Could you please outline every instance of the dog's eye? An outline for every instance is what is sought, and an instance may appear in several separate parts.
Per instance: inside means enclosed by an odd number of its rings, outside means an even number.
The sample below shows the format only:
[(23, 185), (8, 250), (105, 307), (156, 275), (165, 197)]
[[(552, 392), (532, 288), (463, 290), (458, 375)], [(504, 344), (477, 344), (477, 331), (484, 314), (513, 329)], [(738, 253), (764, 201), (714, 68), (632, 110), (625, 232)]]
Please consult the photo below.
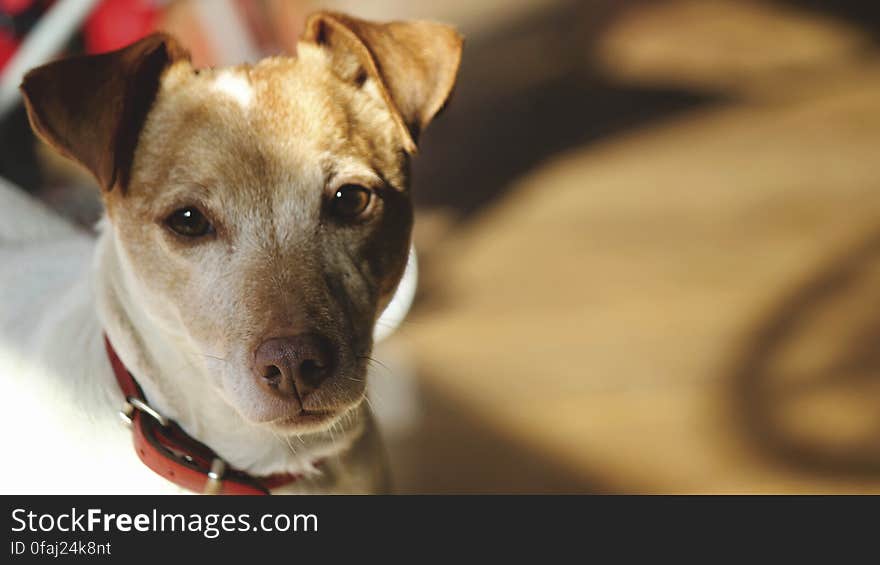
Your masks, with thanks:
[(370, 204), (372, 196), (372, 191), (364, 187), (357, 185), (345, 185), (337, 189), (332, 199), (331, 208), (334, 215), (342, 219), (351, 220), (356, 218), (363, 214), (368, 208)]
[(211, 232), (213, 228), (209, 220), (196, 207), (186, 207), (175, 211), (171, 215), (166, 218), (165, 223), (171, 230), (180, 235), (192, 238), (201, 237)]

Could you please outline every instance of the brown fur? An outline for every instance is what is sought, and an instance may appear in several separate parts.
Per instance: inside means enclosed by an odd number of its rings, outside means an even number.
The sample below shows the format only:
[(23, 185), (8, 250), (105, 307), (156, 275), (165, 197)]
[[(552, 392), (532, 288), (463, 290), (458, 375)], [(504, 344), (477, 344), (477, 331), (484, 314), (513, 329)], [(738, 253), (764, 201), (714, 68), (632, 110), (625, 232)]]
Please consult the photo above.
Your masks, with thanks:
[[(212, 385), (219, 387), (246, 419), (260, 423), (278, 419), (290, 408), (258, 391), (248, 372), (256, 348), (266, 339), (316, 331), (329, 337), (341, 353), (340, 369), (298, 408), (345, 411), (359, 404), (364, 390), (365, 359), (372, 346), (372, 326), (393, 293), (406, 263), (412, 219), (407, 170), (417, 135), (443, 106), (451, 91), (460, 58), (461, 38), (447, 26), (425, 22), (376, 24), (337, 14), (319, 13), (310, 19), (296, 58), (279, 57), (228, 69), (194, 71), (184, 50), (170, 37), (157, 34), (109, 55), (62, 60), (30, 72), (22, 87), (33, 128), (45, 141), (92, 172), (102, 186), (124, 276), (116, 284), (137, 297), (157, 328), (204, 356), (224, 360), (224, 365), (205, 363)], [(327, 214), (328, 203), (339, 185), (360, 184), (375, 191), (373, 211), (365, 220), (343, 226)], [(188, 240), (171, 233), (163, 224), (170, 213), (184, 206), (197, 206), (211, 221), (217, 233), (200, 240)]]

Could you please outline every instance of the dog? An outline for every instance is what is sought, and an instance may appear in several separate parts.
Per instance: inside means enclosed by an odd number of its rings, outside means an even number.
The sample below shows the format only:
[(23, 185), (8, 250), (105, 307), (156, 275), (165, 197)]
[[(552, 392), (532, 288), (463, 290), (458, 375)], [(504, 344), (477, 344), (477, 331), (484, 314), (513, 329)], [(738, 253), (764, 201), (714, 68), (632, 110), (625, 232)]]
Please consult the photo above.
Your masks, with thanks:
[(294, 57), (271, 57), (254, 64), (220, 69), (194, 69), (186, 51), (173, 37), (159, 32), (113, 53), (61, 59), (28, 72), (21, 87), (31, 127), (44, 142), (91, 173), (100, 185), (105, 212), (93, 235), (67, 224), (14, 187), (0, 184), (0, 405), (6, 454), (0, 489), (14, 493), (376, 493), (390, 488), (380, 439), (363, 398), (377, 319), (403, 291), (399, 283), (407, 269), (413, 220), (409, 168), (419, 135), (448, 102), (456, 79), (464, 40), (451, 26), (425, 21), (376, 23), (333, 12), (318, 12), (308, 19)]

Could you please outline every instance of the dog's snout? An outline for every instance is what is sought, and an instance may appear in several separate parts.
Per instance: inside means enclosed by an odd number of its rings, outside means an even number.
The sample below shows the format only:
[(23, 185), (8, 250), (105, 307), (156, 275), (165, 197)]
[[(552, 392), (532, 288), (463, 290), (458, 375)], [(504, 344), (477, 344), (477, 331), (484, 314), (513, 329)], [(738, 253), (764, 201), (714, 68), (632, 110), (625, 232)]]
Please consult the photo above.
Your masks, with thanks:
[(297, 397), (301, 401), (318, 388), (332, 373), (334, 369), (336, 355), (328, 339), (316, 334), (306, 333), (291, 337), (269, 339), (261, 344), (256, 351), (254, 369), (256, 378), (264, 388), (285, 397)]

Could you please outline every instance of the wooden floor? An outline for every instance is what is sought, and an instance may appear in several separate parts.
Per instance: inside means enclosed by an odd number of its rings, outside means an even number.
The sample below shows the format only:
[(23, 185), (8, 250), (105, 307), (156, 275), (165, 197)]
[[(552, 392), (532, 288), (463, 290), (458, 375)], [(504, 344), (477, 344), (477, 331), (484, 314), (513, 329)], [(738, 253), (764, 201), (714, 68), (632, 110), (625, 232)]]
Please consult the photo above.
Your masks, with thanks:
[[(373, 401), (384, 423), (400, 492), (880, 492), (880, 50), (854, 26), (794, 10), (723, 1), (723, 16), (696, 7), (707, 2), (678, 2), (622, 13), (583, 59), (598, 58), (606, 76), (622, 84), (658, 84), (698, 93), (709, 100), (553, 153), (509, 181), (491, 202), (419, 239), (424, 261), (421, 301), (405, 327), (383, 348)], [(723, 48), (751, 36), (765, 40), (751, 55)], [(669, 21), (687, 22), (678, 33), (669, 33)], [(467, 166), (480, 168), (477, 154)], [(437, 218), (426, 211), (426, 225)]]

